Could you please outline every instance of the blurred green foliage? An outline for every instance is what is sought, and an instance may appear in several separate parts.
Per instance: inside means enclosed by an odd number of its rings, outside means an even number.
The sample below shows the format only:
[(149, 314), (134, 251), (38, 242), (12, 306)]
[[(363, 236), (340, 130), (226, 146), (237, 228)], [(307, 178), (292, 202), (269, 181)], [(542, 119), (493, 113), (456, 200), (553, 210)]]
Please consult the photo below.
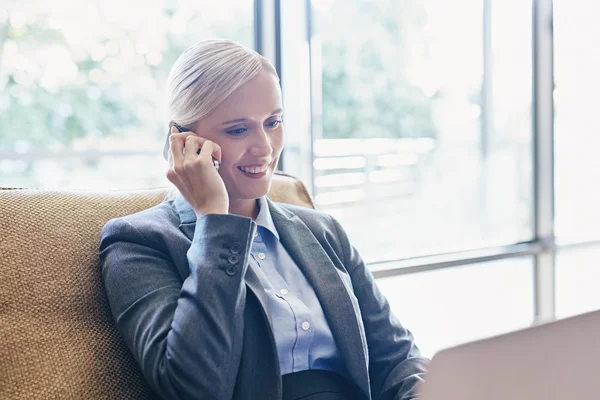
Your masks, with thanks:
[[(159, 11), (134, 4), (122, 4), (123, 14), (133, 16), (117, 21), (104, 10), (105, 5), (99, 1), (78, 5), (78, 11), (29, 7), (21, 3), (11, 2), (3, 22), (0, 14), (0, 151), (15, 151), (18, 147), (59, 149), (69, 147), (74, 140), (92, 137), (100, 138), (136, 135), (160, 137), (164, 134), (164, 121), (160, 111), (163, 107), (165, 82), (171, 66), (182, 51), (199, 40), (210, 37), (228, 37), (249, 46), (253, 44), (252, 0), (236, 0), (241, 6), (219, 13), (205, 11), (216, 6), (209, 0), (183, 1), (165, 1), (163, 8)], [(73, 13), (82, 14), (80, 19), (70, 18)], [(48, 75), (55, 76), (56, 82), (48, 82)], [(129, 26), (131, 18), (138, 27)], [(70, 0), (65, 0), (64, 5), (71, 7)], [(144, 37), (149, 30), (151, 37)], [(81, 31), (81, 41), (77, 36)]]
[(415, 137), (435, 137), (435, 129), (432, 117), (432, 98), (426, 96), (422, 90), (409, 82), (406, 70), (410, 44), (409, 40), (422, 39), (426, 17), (420, 0), (409, 0), (349, 1), (337, 0), (326, 10), (316, 13), (316, 30), (322, 42), (323, 86), (323, 138), (361, 138), (384, 137), (396, 138)]
[[(29, 147), (60, 149), (70, 146), (74, 140), (89, 137), (119, 137), (133, 133), (158, 137), (164, 134), (162, 116), (156, 111), (162, 107), (164, 84), (171, 65), (184, 49), (198, 40), (208, 37), (229, 37), (251, 46), (253, 42), (251, 1), (246, 1), (246, 9), (227, 6), (232, 15), (206, 13), (202, 4), (186, 4), (195, 11), (182, 16), (176, 12), (183, 2), (166, 3), (159, 15), (137, 15), (145, 9), (122, 11), (137, 17), (138, 31), (126, 24), (120, 25), (102, 13), (102, 3), (89, 5), (80, 12), (94, 15), (92, 20), (65, 19), (61, 24), (52, 23), (53, 12), (14, 3), (0, 27), (0, 115), (0, 151), (14, 151), (20, 142)], [(406, 76), (407, 41), (406, 32), (419, 32), (424, 24), (423, 16), (418, 16), (419, 1), (413, 0), (403, 6), (392, 0), (339, 2), (335, 0), (328, 11), (315, 13), (316, 27), (322, 39), (323, 131), (325, 138), (369, 137), (435, 137), (431, 113), (431, 98), (424, 95), (421, 89), (410, 84)], [(160, 21), (150, 26), (152, 35), (146, 41), (140, 31), (145, 19)], [(12, 12), (25, 16), (25, 23), (13, 24)], [(64, 33), (81, 30), (81, 42)], [(47, 74), (59, 74), (56, 84), (49, 84)], [(182, 24), (181, 30), (173, 29), (173, 24)]]

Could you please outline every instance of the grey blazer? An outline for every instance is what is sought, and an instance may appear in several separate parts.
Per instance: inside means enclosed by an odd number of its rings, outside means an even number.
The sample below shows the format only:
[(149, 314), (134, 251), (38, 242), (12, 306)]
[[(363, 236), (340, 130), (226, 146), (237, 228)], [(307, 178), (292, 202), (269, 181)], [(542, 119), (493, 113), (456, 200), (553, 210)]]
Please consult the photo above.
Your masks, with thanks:
[[(164, 399), (282, 399), (281, 377), (266, 295), (257, 277), (247, 265), (256, 225), (250, 218), (228, 215), (206, 215), (197, 220), (188, 203), (181, 196), (174, 201), (166, 202), (145, 211), (109, 221), (102, 232), (99, 252), (106, 291), (118, 329), (152, 388)], [(422, 380), (428, 360), (421, 357), (410, 332), (405, 329), (391, 311), (388, 303), (376, 285), (373, 277), (337, 221), (329, 215), (310, 209), (268, 201), (273, 220), (283, 245), (312, 285), (319, 299), (350, 376), (368, 399), (415, 399), (415, 386)]]

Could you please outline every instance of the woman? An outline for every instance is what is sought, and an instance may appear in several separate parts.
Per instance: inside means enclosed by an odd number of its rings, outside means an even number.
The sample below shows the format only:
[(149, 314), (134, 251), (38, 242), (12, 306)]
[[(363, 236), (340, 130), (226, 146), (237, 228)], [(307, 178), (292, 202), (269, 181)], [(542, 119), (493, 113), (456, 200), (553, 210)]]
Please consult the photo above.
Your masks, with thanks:
[(208, 40), (187, 49), (176, 62), (169, 77), (168, 102), (172, 120), (168, 146), (169, 169), (166, 175), (178, 191), (176, 198), (139, 213), (110, 221), (103, 229), (100, 248), (103, 276), (110, 305), (120, 332), (153, 389), (164, 399), (412, 399), (424, 373), (427, 360), (421, 357), (411, 335), (395, 318), (369, 271), (335, 218), (315, 210), (274, 203), (266, 197), (284, 142), (281, 96), (277, 74), (272, 65), (257, 53), (229, 40)]

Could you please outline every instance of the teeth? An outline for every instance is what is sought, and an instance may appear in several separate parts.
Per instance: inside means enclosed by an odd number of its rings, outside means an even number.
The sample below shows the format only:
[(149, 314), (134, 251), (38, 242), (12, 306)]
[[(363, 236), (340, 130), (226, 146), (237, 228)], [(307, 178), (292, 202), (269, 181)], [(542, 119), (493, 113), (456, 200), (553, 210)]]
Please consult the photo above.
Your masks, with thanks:
[(266, 165), (263, 167), (237, 167), (244, 172), (254, 174), (261, 173), (267, 170), (268, 166)]

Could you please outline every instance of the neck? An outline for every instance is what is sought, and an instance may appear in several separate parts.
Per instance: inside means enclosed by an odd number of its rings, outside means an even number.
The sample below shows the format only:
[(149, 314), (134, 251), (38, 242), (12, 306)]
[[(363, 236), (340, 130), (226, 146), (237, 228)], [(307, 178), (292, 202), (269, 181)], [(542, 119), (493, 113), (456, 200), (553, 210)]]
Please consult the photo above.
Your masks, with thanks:
[(229, 199), (229, 213), (250, 218), (256, 220), (259, 212), (259, 208), (257, 199)]

